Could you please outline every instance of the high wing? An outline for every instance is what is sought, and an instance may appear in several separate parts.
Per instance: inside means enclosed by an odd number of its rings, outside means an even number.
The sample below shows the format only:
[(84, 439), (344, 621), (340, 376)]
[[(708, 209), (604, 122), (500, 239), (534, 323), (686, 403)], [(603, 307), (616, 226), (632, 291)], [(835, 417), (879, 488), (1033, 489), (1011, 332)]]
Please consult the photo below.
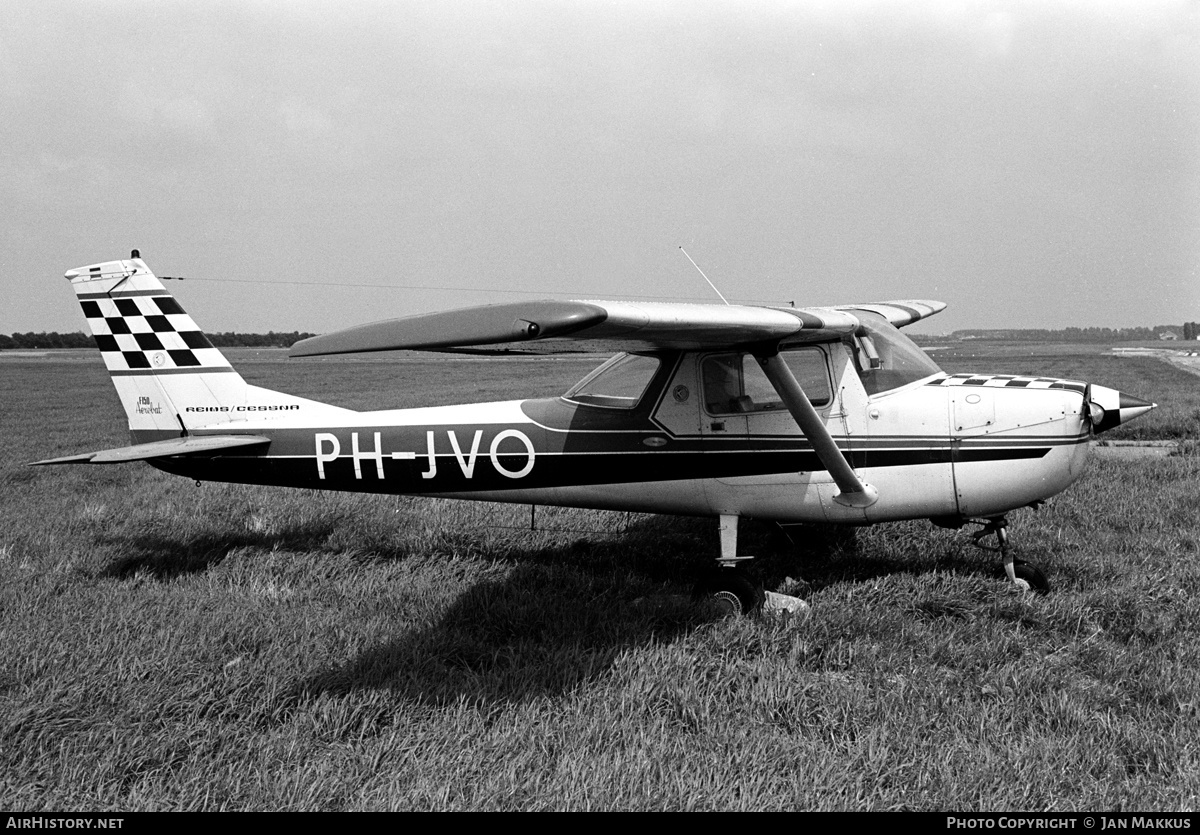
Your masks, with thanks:
[(252, 435), (221, 435), (217, 436), (191, 436), (165, 440), (33, 462), (28, 466), (83, 463), (101, 464), (122, 463), (183, 455), (218, 452), (224, 450), (269, 443), (269, 437)]
[(313, 337), (294, 344), (289, 355), (295, 357), (394, 350), (488, 353), (552, 353), (575, 350), (598, 351), (633, 351), (659, 348), (699, 350), (768, 343), (776, 345), (824, 341), (854, 333), (861, 323), (855, 314), (865, 312), (881, 315), (897, 328), (943, 310), (946, 304), (935, 301), (903, 301), (851, 306), (797, 308), (730, 305), (604, 301), (566, 301), (545, 300), (485, 306), (392, 319)]

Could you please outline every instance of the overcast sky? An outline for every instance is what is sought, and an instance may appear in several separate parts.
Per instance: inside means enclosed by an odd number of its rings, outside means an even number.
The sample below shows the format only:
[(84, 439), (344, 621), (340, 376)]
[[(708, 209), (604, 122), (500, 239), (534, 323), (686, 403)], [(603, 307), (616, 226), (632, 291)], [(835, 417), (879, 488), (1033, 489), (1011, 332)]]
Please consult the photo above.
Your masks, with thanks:
[(62, 272), (139, 250), (156, 273), (196, 279), (171, 286), (184, 306), (209, 331), (328, 330), (417, 312), (541, 297), (717, 299), (679, 250), (685, 248), (730, 300), (815, 305), (909, 298), (941, 299), (951, 306), (921, 330), (991, 327), (1130, 326), (1200, 320), (1200, 8), (1198, 2), (948, 2), (706, 2), (694, 0), (438, 2), (114, 2), (5, 3), (0, 38), (0, 287), (0, 331), (79, 330), (85, 325)]

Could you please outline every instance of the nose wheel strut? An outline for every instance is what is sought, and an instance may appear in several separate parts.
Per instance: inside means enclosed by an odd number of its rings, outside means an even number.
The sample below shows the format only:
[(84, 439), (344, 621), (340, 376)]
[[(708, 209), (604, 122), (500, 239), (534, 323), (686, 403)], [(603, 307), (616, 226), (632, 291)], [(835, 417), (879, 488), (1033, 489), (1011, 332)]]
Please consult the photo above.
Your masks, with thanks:
[[(1020, 560), (1014, 559), (1009, 542), (1007, 519), (1002, 516), (978, 523), (984, 526), (972, 535), (972, 544), (981, 549), (999, 553), (1001, 557), (1004, 574), (1009, 581), (1020, 589), (1044, 595), (1049, 592), (1050, 586), (1043, 572), (1035, 564)], [(993, 534), (996, 538), (996, 545), (988, 544), (984, 541)]]

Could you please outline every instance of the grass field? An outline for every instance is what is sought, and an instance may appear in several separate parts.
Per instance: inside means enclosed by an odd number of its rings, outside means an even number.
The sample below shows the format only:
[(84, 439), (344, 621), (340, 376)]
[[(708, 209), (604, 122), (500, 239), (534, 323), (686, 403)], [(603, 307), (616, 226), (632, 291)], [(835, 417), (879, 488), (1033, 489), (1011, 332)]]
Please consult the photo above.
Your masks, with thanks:
[[(27, 461), (127, 443), (123, 415), (96, 355), (69, 353), (41, 358), (1, 358), (0, 543), (0, 806), (12, 810), (273, 809), (665, 809), (1194, 810), (1200, 796), (1200, 525), (1200, 456), (1095, 463), (1086, 477), (1043, 510), (1012, 515), (1016, 552), (1046, 568), (1055, 590), (1045, 598), (1022, 595), (995, 579), (991, 556), (970, 547), (967, 535), (915, 522), (859, 530), (800, 529), (790, 543), (769, 526), (747, 524), (743, 537), (768, 588), (791, 576), (806, 581), (811, 617), (716, 620), (686, 599), (695, 571), (717, 553), (714, 521), (578, 511), (538, 511), (539, 532), (529, 532), (529, 508), (206, 484), (200, 487), (145, 466), (25, 468)], [(251, 382), (358, 408), (556, 393), (596, 363), (586, 360), (281, 362), (275, 352), (233, 351), (230, 357)], [(1197, 440), (1200, 380), (1156, 361), (1045, 347), (1030, 356), (974, 346), (937, 355), (947, 371), (1030, 372), (1090, 380), (1160, 402), (1162, 408), (1128, 427), (1126, 435)]]

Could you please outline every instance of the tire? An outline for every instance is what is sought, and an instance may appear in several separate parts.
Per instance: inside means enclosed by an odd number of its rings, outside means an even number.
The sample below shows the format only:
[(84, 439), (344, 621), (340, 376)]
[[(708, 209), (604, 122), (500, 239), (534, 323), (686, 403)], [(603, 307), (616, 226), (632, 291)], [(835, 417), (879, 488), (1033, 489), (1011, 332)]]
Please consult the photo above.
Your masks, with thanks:
[(708, 577), (697, 585), (694, 596), (698, 599), (713, 603), (725, 616), (738, 614), (747, 615), (760, 611), (765, 601), (765, 595), (762, 589), (738, 570), (722, 568), (716, 570)]
[(1029, 590), (1037, 594), (1044, 595), (1050, 591), (1050, 586), (1044, 574), (1036, 565), (1019, 560), (1014, 560), (1014, 575), (1018, 581), (1022, 581), (1028, 585)]

